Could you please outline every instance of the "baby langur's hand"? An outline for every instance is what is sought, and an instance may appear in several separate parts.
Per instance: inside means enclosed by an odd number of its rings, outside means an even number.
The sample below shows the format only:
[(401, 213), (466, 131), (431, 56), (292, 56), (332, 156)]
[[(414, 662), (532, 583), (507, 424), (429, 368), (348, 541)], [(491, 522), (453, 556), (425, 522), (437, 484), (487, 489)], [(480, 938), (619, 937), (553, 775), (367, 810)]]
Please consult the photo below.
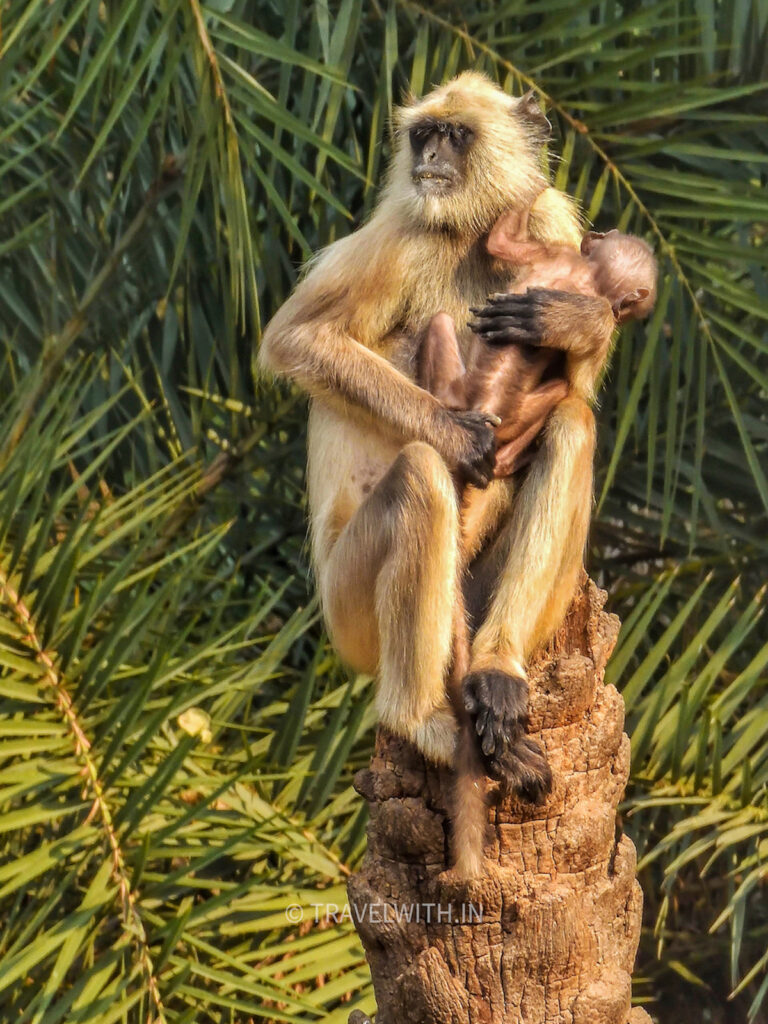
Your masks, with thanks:
[(470, 483), (479, 488), (486, 488), (494, 475), (496, 441), (493, 428), (501, 424), (499, 417), (489, 413), (474, 411), (464, 411), (458, 412), (448, 410), (447, 414), (460, 430), (456, 432), (457, 443), (454, 450), (446, 460), (462, 481)]

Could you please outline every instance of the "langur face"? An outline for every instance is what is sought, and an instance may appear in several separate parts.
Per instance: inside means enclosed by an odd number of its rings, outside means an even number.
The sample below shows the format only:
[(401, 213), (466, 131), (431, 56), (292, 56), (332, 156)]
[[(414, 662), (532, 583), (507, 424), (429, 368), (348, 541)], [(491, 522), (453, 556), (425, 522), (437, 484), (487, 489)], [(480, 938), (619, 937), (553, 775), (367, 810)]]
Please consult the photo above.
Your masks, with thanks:
[(475, 135), (471, 129), (461, 124), (427, 117), (412, 126), (409, 130), (412, 166), (411, 177), (418, 195), (426, 197), (447, 197), (456, 193), (465, 182), (467, 157)]
[(530, 205), (548, 183), (540, 170), (541, 126), (543, 115), (526, 97), (514, 100), (486, 77), (475, 72), (465, 72), (418, 101), (412, 100), (394, 112), (395, 146), (384, 201), (395, 204), (406, 228), (435, 230), (476, 242), (508, 207)]
[(588, 232), (581, 244), (581, 251), (592, 267), (594, 283), (599, 293), (610, 301), (618, 323), (647, 317), (653, 309), (656, 297), (657, 265), (651, 249), (642, 239), (622, 234), (615, 229), (606, 233)]

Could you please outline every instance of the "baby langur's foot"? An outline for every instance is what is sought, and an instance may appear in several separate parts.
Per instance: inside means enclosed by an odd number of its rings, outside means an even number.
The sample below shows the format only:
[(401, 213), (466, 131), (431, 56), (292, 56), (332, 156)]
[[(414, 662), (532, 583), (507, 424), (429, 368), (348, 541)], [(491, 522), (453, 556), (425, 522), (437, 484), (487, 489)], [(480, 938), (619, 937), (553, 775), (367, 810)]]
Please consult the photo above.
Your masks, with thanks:
[(495, 670), (468, 673), (462, 683), (464, 705), (473, 720), (488, 773), (511, 792), (516, 792), (535, 803), (540, 801), (550, 790), (552, 781), (551, 770), (539, 745), (525, 734), (528, 717), (528, 688), (526, 680)]

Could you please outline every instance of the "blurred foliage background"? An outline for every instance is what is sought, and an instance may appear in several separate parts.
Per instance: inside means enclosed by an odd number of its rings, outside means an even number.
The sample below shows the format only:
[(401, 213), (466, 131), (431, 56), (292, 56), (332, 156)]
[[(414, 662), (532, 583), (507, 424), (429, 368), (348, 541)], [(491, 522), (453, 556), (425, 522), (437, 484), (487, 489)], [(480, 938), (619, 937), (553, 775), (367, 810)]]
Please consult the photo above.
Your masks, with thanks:
[(553, 179), (580, 199), (588, 222), (645, 234), (659, 252), (664, 283), (653, 320), (623, 333), (601, 398), (596, 511), (588, 564), (625, 623), (609, 674), (626, 695), (634, 772), (623, 820), (638, 846), (647, 911), (634, 993), (660, 1022), (768, 1020), (768, 650), (764, 583), (768, 566), (768, 117), (768, 0), (487, 0), (425, 3), (379, 0), (3, 0), (0, 20), (0, 1018), (20, 1022), (346, 1021), (351, 1007), (374, 1008), (370, 979), (351, 924), (286, 923), (285, 907), (344, 901), (344, 882), (364, 850), (365, 811), (350, 785), (372, 743), (371, 681), (350, 678), (333, 658), (319, 624), (307, 568), (303, 482), (305, 401), (291, 389), (255, 379), (253, 357), (261, 326), (287, 295), (307, 254), (355, 228), (371, 209), (388, 151), (387, 125), (393, 102), (468, 67), (483, 69), (513, 92), (540, 89), (555, 125)]

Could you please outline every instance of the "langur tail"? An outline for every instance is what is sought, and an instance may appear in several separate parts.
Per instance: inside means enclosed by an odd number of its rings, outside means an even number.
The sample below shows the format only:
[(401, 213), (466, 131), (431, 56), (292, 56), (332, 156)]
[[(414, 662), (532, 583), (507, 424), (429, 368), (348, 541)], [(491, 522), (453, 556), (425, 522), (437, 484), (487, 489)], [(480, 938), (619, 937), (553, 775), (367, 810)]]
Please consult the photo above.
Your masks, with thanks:
[(458, 737), (454, 770), (454, 781), (452, 797), (452, 864), (460, 878), (476, 878), (482, 874), (484, 840), (487, 822), (486, 783), (485, 774), (471, 717), (464, 706), (461, 683), (469, 668), (470, 641), (461, 585), (458, 586), (454, 618), (453, 659), (448, 684), (450, 701), (458, 724)]
[(471, 721), (467, 715), (467, 720), (461, 723), (458, 740), (453, 797), (453, 821), (452, 854), (453, 867), (461, 878), (477, 878), (483, 874), (483, 852), (488, 816), (485, 792), (485, 774), (477, 748), (477, 741), (473, 733)]

